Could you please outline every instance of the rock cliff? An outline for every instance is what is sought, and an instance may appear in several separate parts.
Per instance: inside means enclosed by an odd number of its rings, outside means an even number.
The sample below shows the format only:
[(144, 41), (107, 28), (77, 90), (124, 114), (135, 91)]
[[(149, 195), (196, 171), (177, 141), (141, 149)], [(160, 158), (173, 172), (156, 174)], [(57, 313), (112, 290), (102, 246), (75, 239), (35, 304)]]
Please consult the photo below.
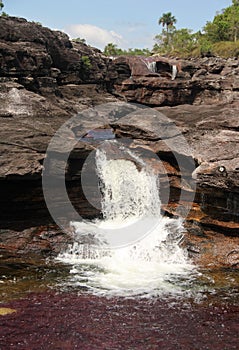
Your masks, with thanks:
[[(231, 59), (227, 60), (215, 57), (198, 59), (184, 60), (174, 60), (156, 56), (153, 60), (155, 64), (152, 71), (150, 73), (150, 65), (143, 57), (121, 57), (114, 59), (109, 70), (113, 72), (111, 84), (111, 91), (116, 94), (124, 97), (126, 101), (140, 103), (154, 107), (163, 106), (174, 106), (182, 104), (187, 104), (202, 105), (224, 103), (231, 103), (239, 100), (239, 59)], [(172, 68), (175, 64), (177, 71), (177, 78), (172, 80)]]
[[(190, 181), (197, 181), (196, 197), (187, 219), (188, 230), (185, 243), (194, 258), (205, 265), (210, 264), (230, 266), (238, 266), (239, 262), (239, 138), (238, 134), (239, 82), (238, 60), (225, 60), (217, 58), (183, 61), (157, 58), (155, 72), (149, 71), (140, 58), (122, 57), (110, 61), (97, 50), (81, 43), (72, 43), (64, 33), (54, 31), (23, 19), (8, 17), (0, 17), (0, 117), (1, 123), (0, 154), (0, 180), (1, 198), (0, 247), (1, 253), (11, 256), (17, 254), (51, 254), (58, 251), (71, 239), (53, 224), (44, 202), (41, 182), (43, 162), (49, 141), (63, 123), (76, 114), (80, 115), (79, 124), (72, 126), (71, 134), (65, 136), (65, 144), (73, 138), (90, 137), (90, 131), (99, 127), (110, 130), (115, 137), (127, 139), (133, 148), (149, 149), (161, 158), (170, 181), (170, 198), (168, 203), (163, 203), (165, 212), (169, 215), (175, 215), (180, 204), (176, 201), (181, 190), (190, 194)], [(120, 101), (135, 102), (152, 107), (171, 119), (177, 126), (191, 147), (196, 167), (192, 175), (188, 170), (188, 185), (182, 184), (171, 149), (165, 148), (160, 139), (152, 136), (152, 130), (160, 130), (160, 121), (129, 115), (134, 106), (122, 110)], [(80, 141), (70, 156), (67, 171), (67, 189), (72, 202), (85, 218), (99, 216), (99, 211), (88, 204), (82, 192), (80, 177), (82, 165), (89, 153), (97, 147), (97, 141), (92, 143), (85, 139)], [(177, 65), (177, 78), (172, 80), (172, 68)], [(170, 134), (171, 144), (177, 144), (177, 135)], [(102, 109), (93, 110), (88, 108), (102, 104)], [(187, 155), (179, 150), (179, 156), (187, 159)], [(108, 102), (114, 103), (105, 107)]]

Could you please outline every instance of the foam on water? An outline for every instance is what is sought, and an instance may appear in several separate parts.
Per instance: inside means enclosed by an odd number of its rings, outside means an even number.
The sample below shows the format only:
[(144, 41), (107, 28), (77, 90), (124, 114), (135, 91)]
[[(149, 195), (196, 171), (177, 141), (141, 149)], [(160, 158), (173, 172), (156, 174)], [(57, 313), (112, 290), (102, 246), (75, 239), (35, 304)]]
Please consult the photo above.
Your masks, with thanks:
[[(180, 245), (183, 235), (183, 227), (180, 219), (172, 219), (162, 216), (160, 210), (161, 205), (160, 201), (157, 175), (149, 169), (130, 151), (130, 156), (141, 165), (140, 171), (133, 161), (124, 159), (108, 159), (104, 151), (98, 150), (96, 154), (96, 162), (102, 196), (102, 208), (103, 220), (72, 222), (75, 234), (75, 242), (64, 252), (59, 255), (58, 259), (66, 263), (72, 264), (70, 283), (78, 287), (86, 288), (96, 294), (126, 296), (133, 296), (137, 295), (150, 296), (166, 293), (182, 292), (182, 288), (178, 282), (180, 279), (185, 281), (193, 270), (185, 251)], [(118, 239), (122, 243), (122, 237), (127, 244), (111, 248)]]

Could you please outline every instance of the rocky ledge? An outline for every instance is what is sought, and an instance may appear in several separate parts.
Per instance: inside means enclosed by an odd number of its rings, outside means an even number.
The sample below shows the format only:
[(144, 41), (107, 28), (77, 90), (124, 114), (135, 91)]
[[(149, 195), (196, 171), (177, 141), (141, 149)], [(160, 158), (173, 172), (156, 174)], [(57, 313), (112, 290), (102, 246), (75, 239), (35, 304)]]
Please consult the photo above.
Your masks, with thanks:
[[(59, 127), (71, 117), (79, 114), (78, 123), (71, 126), (69, 133), (64, 136), (64, 146), (56, 151), (56, 166), (59, 158), (66, 150), (72, 139), (79, 141), (70, 155), (66, 174), (67, 190), (73, 204), (84, 218), (99, 216), (99, 211), (88, 203), (83, 194), (80, 180), (81, 170), (87, 156), (96, 149), (100, 141), (92, 139), (93, 130), (108, 130), (114, 138), (128, 140), (129, 145), (134, 149), (152, 152), (160, 158), (166, 172), (162, 175), (170, 180), (170, 199), (162, 205), (166, 215), (180, 215), (180, 209), (184, 204), (192, 206), (186, 221), (185, 245), (195, 259), (204, 265), (239, 266), (239, 153), (238, 90), (239, 84), (237, 60), (223, 60), (218, 58), (184, 61), (173, 61), (163, 58), (157, 58), (155, 72), (148, 71), (139, 59), (121, 57), (110, 61), (97, 50), (81, 43), (72, 43), (65, 34), (49, 30), (36, 23), (30, 23), (23, 19), (0, 17), (1, 30), (0, 37), (0, 116), (1, 120), (0, 157), (1, 218), (0, 243), (1, 254), (7, 257), (27, 254), (48, 256), (56, 253), (71, 240), (71, 234), (67, 235), (54, 225), (45, 204), (41, 184), (43, 164), (49, 142)], [(184, 136), (191, 148), (195, 166), (192, 170), (192, 163), (184, 149), (177, 147), (179, 134)], [(155, 108), (148, 112), (136, 114), (134, 105), (127, 106), (122, 100), (144, 104)], [(185, 164), (186, 182), (182, 182), (174, 152)], [(159, 113), (171, 119), (166, 129)], [(196, 182), (197, 186), (195, 200), (191, 201), (192, 186)], [(172, 81), (171, 66), (177, 66), (177, 77)], [(182, 191), (185, 195), (185, 204), (177, 201)], [(162, 130), (167, 131), (168, 146), (163, 140)], [(174, 124), (178, 127), (178, 134), (170, 131)], [(162, 179), (162, 192), (165, 183)]]
[[(169, 59), (162, 57), (155, 56), (148, 59), (140, 57), (120, 57), (113, 60), (110, 71), (113, 72), (111, 82), (111, 91), (117, 95), (124, 97), (126, 101), (140, 103), (154, 107), (163, 106), (174, 106), (182, 104), (187, 104), (202, 105), (224, 103), (231, 103), (239, 100), (239, 59), (224, 59), (216, 57), (207, 57), (200, 59), (183, 60)], [(172, 71), (175, 66), (175, 72)]]

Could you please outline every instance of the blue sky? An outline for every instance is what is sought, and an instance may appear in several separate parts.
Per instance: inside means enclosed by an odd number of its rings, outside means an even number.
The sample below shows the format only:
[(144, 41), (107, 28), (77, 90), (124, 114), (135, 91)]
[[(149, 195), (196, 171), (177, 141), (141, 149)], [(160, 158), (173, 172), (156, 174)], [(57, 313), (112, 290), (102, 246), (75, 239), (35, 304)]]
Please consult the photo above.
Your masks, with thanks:
[(216, 13), (222, 9), (231, 5), (232, 0), (203, 0), (199, 1), (185, 0), (152, 0), (148, 1), (136, 0), (120, 0), (116, 1), (104, 0), (67, 0), (43, 0), (39, 1), (35, 0), (2, 0), (5, 5), (4, 11), (10, 15), (23, 17), (31, 21), (37, 21), (50, 28), (64, 31), (72, 38), (80, 37), (85, 38), (88, 44), (103, 49), (107, 43), (112, 42), (123, 48), (152, 48), (154, 43), (153, 38), (161, 32), (161, 28), (158, 24), (158, 20), (161, 15), (166, 12), (171, 12), (177, 19), (176, 29), (187, 28), (197, 31), (201, 29), (207, 22), (212, 20)]

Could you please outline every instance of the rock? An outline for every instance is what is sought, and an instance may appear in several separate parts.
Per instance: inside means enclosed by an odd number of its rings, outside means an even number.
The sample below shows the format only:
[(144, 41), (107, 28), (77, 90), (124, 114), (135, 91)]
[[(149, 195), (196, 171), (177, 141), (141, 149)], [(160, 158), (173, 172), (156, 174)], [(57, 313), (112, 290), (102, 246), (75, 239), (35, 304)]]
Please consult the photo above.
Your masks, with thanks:
[(192, 80), (193, 79), (198, 78), (198, 77), (203, 76), (207, 74), (207, 70), (203, 68), (202, 69), (198, 69), (193, 76)]
[(21, 225), (13, 231), (13, 228), (9, 229), (0, 229), (0, 249), (1, 257), (5, 259), (15, 258), (16, 259), (27, 255), (27, 259), (30, 261), (32, 259), (39, 259), (39, 257), (43, 257), (56, 256), (62, 249), (66, 248), (68, 244), (72, 243), (73, 239), (73, 235), (70, 234), (70, 228), (68, 235), (64, 232), (59, 229), (56, 225), (51, 224), (43, 226), (39, 224), (37, 227), (35, 226), (21, 229)]
[[(49, 215), (44, 200), (41, 183), (42, 167), (46, 150), (50, 140), (58, 128), (71, 117), (87, 107), (116, 100), (113, 96), (107, 93), (104, 88), (104, 78), (108, 62), (97, 50), (80, 43), (72, 44), (66, 34), (45, 28), (38, 24), (14, 17), (0, 17), (1, 32), (0, 37), (0, 112), (1, 126), (0, 149), (0, 187), (2, 195), (0, 201), (3, 209), (1, 215), (1, 228), (9, 230), (8, 234), (16, 238), (15, 232), (18, 232), (17, 236), (26, 229), (43, 224), (47, 225), (49, 221)], [(98, 211), (90, 209), (79, 199), (75, 206), (80, 206), (86, 216), (97, 215)], [(79, 146), (75, 153), (83, 161), (90, 152), (85, 145)], [(69, 189), (73, 202), (77, 202), (77, 197), (74, 192), (79, 189), (79, 184), (70, 184)], [(40, 251), (50, 250), (42, 245), (42, 241), (36, 241), (34, 249)], [(4, 241), (6, 237), (1, 233), (1, 237)], [(31, 240), (32, 235), (27, 239)], [(28, 245), (28, 249), (33, 249)]]
[[(0, 147), (1, 151), (0, 164), (0, 177), (4, 179), (9, 178), (40, 179), (45, 151), (50, 140), (56, 130), (70, 117), (86, 107), (115, 99), (106, 93), (102, 87), (105, 73), (107, 66), (106, 61), (98, 50), (91, 48), (86, 45), (78, 43), (73, 45), (66, 34), (45, 28), (36, 23), (28, 22), (24, 19), (11, 17), (0, 17), (1, 28), (0, 39), (0, 102), (1, 136)], [(85, 64), (82, 57), (88, 58)], [(85, 85), (77, 85), (83, 81)]]
[[(153, 56), (147, 59), (138, 57), (120, 57), (113, 61), (110, 70), (116, 73), (114, 77), (111, 76), (111, 82), (110, 91), (119, 96), (124, 97), (127, 102), (136, 102), (151, 106), (173, 106), (181, 104), (210, 104), (225, 103), (237, 101), (239, 97), (238, 90), (238, 77), (239, 73), (236, 67), (238, 67), (238, 60), (227, 60), (219, 58), (206, 58), (194, 60), (172, 60), (161, 57), (155, 57)], [(177, 74), (176, 79), (172, 81), (172, 67), (174, 64), (177, 68)], [(154, 62), (154, 71), (150, 71), (150, 67), (146, 60), (151, 63)]]
[(17, 311), (17, 310), (9, 308), (3, 307), (1, 307), (0, 310), (0, 316), (8, 315), (14, 313), (18, 312)]
[[(52, 226), (52, 220), (46, 207), (42, 189), (42, 171), (47, 148), (54, 134), (66, 122), (70, 124), (55, 141), (51, 166), (58, 175), (64, 165), (62, 158), (70, 152), (65, 176), (68, 195), (74, 207), (85, 218), (96, 218), (101, 213), (86, 201), (81, 184), (82, 167), (89, 154), (97, 148), (104, 138), (117, 138), (151, 165), (160, 176), (161, 193), (163, 210), (167, 215), (183, 215), (186, 207), (192, 207), (186, 221), (189, 229), (186, 235), (187, 246), (196, 260), (208, 265), (215, 258), (218, 265), (238, 266), (237, 244), (239, 225), (239, 158), (238, 85), (238, 60), (225, 60), (217, 58), (207, 58), (196, 60), (175, 61), (160, 57), (154, 58), (156, 71), (149, 71), (143, 59), (135, 57), (120, 57), (111, 61), (103, 56), (99, 51), (81, 43), (72, 43), (65, 34), (53, 31), (25, 20), (11, 17), (0, 17), (1, 30), (0, 37), (0, 117), (1, 121), (0, 158), (1, 221), (0, 240), (1, 254), (46, 256), (55, 254), (72, 239), (71, 232), (65, 233)], [(147, 108), (118, 101), (118, 98), (147, 105), (156, 108)], [(60, 204), (62, 199), (55, 183), (53, 196)], [(181, 178), (178, 160), (184, 164), (185, 178)], [(179, 74), (172, 81), (172, 67), (177, 65)], [(192, 151), (190, 156), (189, 148), (184, 141), (184, 137)], [(220, 251), (224, 241), (225, 249)], [(161, 160), (156, 163), (155, 157)], [(69, 119), (77, 115), (77, 119)], [(197, 186), (194, 194), (195, 182)]]
[(99, 51), (90, 47), (82, 43), (72, 43), (66, 34), (43, 27), (39, 24), (31, 22), (27, 22), (25, 19), (12, 17), (1, 17), (0, 20), (2, 30), (0, 36), (0, 47), (1, 51), (0, 58), (0, 74), (2, 77), (17, 78), (19, 82), (27, 88), (35, 92), (39, 90), (39, 84), (48, 86), (48, 83), (53, 81), (55, 85), (72, 84), (84, 82), (97, 83), (103, 83), (106, 74), (107, 66), (107, 61)]
[(196, 263), (206, 268), (212, 269), (224, 267), (225, 268), (239, 268), (239, 237), (234, 237), (226, 236), (219, 233), (215, 230), (203, 229), (203, 235), (199, 234), (193, 230), (190, 226), (185, 238), (184, 245), (188, 250), (190, 255)]
[[(222, 265), (229, 266), (239, 266), (234, 262), (234, 254), (232, 259), (227, 258), (238, 245), (239, 215), (239, 179), (238, 164), (239, 156), (238, 121), (237, 114), (238, 106), (231, 107), (227, 106), (195, 106), (185, 105), (171, 108), (165, 107), (159, 108), (159, 111), (171, 118), (182, 131), (184, 135), (191, 147), (196, 164), (193, 176), (197, 182), (197, 190), (192, 208), (187, 218), (188, 223), (199, 223), (203, 228), (204, 236), (191, 234), (191, 226), (186, 236), (189, 242), (193, 242), (200, 247), (200, 253), (193, 255), (195, 259), (203, 265), (205, 264), (218, 266)], [(164, 209), (170, 213), (176, 212), (174, 206), (170, 204)]]

